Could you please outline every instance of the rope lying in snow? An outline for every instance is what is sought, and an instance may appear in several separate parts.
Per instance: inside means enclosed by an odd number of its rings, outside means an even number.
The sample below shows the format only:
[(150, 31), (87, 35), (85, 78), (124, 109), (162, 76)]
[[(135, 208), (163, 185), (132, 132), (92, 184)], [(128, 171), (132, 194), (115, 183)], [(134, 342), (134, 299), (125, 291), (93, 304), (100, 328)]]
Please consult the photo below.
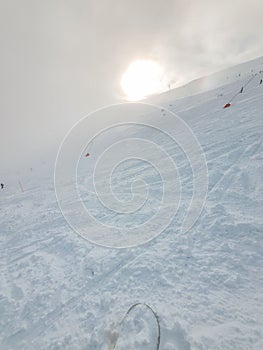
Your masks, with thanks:
[[(156, 320), (158, 332), (158, 335), (156, 345), (156, 350), (159, 350), (160, 344), (160, 339), (161, 335), (159, 318), (157, 314), (148, 304), (144, 303), (135, 303), (129, 308), (122, 320), (120, 324), (120, 328), (122, 326), (125, 320), (131, 311), (136, 307), (140, 305), (144, 306), (150, 310), (154, 316)], [(113, 350), (117, 349), (116, 348), (119, 336), (119, 334), (116, 340), (115, 344), (113, 348)]]
[[(243, 90), (257, 75), (257, 73), (255, 74), (249, 79), (245, 85), (243, 85)], [(238, 92), (230, 99), (228, 103), (231, 103), (240, 93), (240, 91)]]

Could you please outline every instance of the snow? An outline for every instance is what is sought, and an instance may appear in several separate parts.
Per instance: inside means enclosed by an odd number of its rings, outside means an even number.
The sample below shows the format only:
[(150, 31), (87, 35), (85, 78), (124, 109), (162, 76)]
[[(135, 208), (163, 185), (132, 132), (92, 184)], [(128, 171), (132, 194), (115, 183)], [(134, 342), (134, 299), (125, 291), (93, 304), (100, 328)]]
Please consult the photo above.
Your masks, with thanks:
[[(116, 249), (94, 244), (78, 235), (68, 224), (59, 207), (52, 178), (38, 179), (33, 171), (21, 179), (25, 190), (22, 194), (18, 188), (9, 186), (0, 193), (1, 246), (0, 335), (1, 349), (69, 349), (110, 350), (118, 338), (116, 349), (156, 349), (157, 337), (157, 325), (152, 313), (142, 305), (135, 308), (124, 318), (130, 306), (138, 302), (149, 304), (158, 315), (161, 329), (160, 350), (247, 349), (261, 350), (263, 346), (263, 197), (263, 150), (262, 135), (263, 85), (259, 84), (263, 58), (256, 60), (189, 84), (183, 87), (152, 98), (150, 102), (158, 104), (162, 107), (142, 115), (142, 123), (157, 123), (160, 129), (179, 126), (170, 111), (178, 115), (190, 127), (204, 151), (208, 172), (208, 190), (204, 208), (196, 223), (184, 234), (181, 229), (193, 191), (193, 172), (189, 160), (180, 147), (162, 133), (137, 126), (114, 130), (93, 144), (90, 160), (80, 158), (78, 178), (80, 197), (94, 217), (105, 225), (120, 228), (116, 232), (142, 225), (155, 215), (162, 203), (163, 184), (177, 195), (172, 169), (172, 161), (166, 168), (149, 148), (145, 148), (144, 157), (156, 161), (157, 170), (148, 163), (137, 158), (120, 164), (112, 174), (112, 189), (126, 211), (125, 200), (131, 201), (134, 212), (119, 214), (103, 206), (96, 196), (91, 170), (100, 156), (100, 152), (112, 142), (122, 142), (113, 153), (120, 154), (125, 151), (124, 143), (129, 137), (153, 141), (176, 163), (182, 191), (179, 210), (168, 224), (164, 216), (165, 229), (157, 236), (154, 224), (147, 227), (146, 243), (129, 248)], [(96, 176), (100, 191), (109, 205), (116, 205), (107, 196), (108, 177), (107, 167), (119, 157), (106, 158)], [(61, 183), (61, 191), (67, 201), (69, 212), (75, 214), (78, 207), (66, 178), (67, 168), (65, 168), (65, 182)], [(230, 109), (223, 109), (224, 104), (241, 89), (255, 72), (259, 73), (233, 101)], [(96, 234), (109, 243), (101, 230)], [(75, 225), (86, 226), (81, 217)], [(158, 171), (161, 166), (165, 184)], [(133, 152), (139, 152), (134, 143)], [(141, 181), (134, 182), (140, 175)]]

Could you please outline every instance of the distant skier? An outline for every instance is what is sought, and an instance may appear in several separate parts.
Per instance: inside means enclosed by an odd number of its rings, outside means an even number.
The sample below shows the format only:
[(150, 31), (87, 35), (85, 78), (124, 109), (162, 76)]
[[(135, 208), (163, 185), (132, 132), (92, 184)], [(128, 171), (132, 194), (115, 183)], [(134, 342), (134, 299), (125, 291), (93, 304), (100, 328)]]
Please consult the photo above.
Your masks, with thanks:
[(263, 81), (263, 80), (261, 78), (260, 83), (261, 85)]
[(244, 90), (243, 86), (240, 91), (240, 93), (243, 93), (243, 88)]
[(4, 189), (4, 185), (5, 184), (1, 183), (1, 189)]

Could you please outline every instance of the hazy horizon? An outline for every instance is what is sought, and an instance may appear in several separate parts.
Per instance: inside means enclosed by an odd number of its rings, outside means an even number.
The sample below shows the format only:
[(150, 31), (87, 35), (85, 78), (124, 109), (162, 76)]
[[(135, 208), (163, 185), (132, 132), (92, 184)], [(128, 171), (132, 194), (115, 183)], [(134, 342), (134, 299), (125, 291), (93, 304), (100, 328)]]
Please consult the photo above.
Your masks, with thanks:
[(136, 59), (151, 59), (160, 63), (171, 84), (183, 84), (191, 80), (258, 57), (263, 55), (262, 27), (263, 5), (262, 0), (220, 1), (211, 2), (207, 0), (193, 1), (168, 0), (164, 3), (160, 0), (125, 1), (117, 2), (112, 0), (96, 2), (80, 0), (72, 2), (55, 2), (50, 0), (43, 2), (28, 0), (21, 2), (17, 0), (7, 2), (0, 0), (1, 32), (1, 116), (1, 169), (12, 170), (16, 164), (20, 168), (24, 162), (50, 152), (54, 159), (56, 151), (64, 136), (74, 123), (93, 110), (109, 104), (125, 101), (120, 85), (121, 76), (132, 61)]

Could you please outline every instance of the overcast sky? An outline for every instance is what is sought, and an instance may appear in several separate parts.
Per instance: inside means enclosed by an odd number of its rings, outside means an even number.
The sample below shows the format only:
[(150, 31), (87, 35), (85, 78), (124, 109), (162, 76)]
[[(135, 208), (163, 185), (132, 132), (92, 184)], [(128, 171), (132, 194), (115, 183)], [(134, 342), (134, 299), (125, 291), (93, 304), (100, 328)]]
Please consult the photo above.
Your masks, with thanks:
[(86, 0), (0, 0), (0, 41), (1, 45), (0, 66), (0, 90), (1, 98), (0, 113), (1, 117), (0, 142), (1, 169), (9, 169), (14, 164), (22, 164), (32, 156), (37, 154), (42, 158), (49, 149), (56, 149), (64, 135), (73, 124), (93, 109), (122, 100), (122, 93), (119, 83), (123, 73), (131, 61), (139, 58), (157, 60), (162, 66), (171, 81), (186, 81), (263, 55), (263, 0)]

